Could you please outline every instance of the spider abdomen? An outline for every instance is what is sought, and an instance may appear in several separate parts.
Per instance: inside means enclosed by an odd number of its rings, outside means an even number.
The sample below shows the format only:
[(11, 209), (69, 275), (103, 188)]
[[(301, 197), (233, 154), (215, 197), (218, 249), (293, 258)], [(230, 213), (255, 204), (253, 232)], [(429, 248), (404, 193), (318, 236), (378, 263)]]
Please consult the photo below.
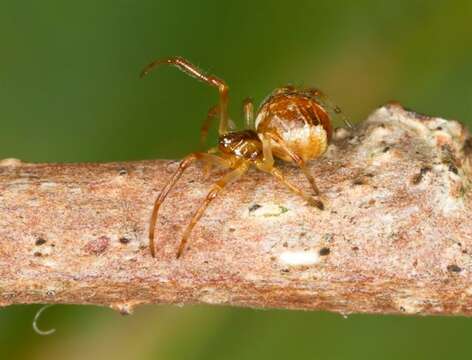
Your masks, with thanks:
[[(324, 109), (316, 100), (309, 91), (301, 90), (297, 90), (291, 87), (287, 87), (275, 91), (262, 105), (258, 113), (256, 120), (256, 129), (259, 134), (273, 133), (280, 137), (291, 151), (295, 153), (305, 161), (311, 160), (320, 156), (325, 152), (332, 134), (332, 129), (330, 119), (328, 114)], [(293, 161), (277, 142), (272, 142), (273, 154), (285, 161)]]
[[(278, 133), (289, 148), (295, 153), (302, 158), (305, 162), (319, 157), (326, 151), (328, 144), (326, 129), (319, 125), (305, 125), (302, 127), (282, 131), (278, 131)], [(278, 143), (273, 143), (272, 148), (275, 156), (285, 161), (292, 161), (292, 160), (281, 147)]]

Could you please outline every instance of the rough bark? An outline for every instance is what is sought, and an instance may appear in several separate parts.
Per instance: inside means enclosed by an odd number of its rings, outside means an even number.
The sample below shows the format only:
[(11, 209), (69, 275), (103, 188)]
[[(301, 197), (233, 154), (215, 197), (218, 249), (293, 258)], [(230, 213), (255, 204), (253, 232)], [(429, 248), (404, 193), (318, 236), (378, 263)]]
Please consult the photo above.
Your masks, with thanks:
[[(471, 161), (472, 143), (464, 126), (458, 122), (418, 115), (392, 103), (377, 110), (353, 131), (338, 130), (326, 155), (310, 164), (325, 199), (326, 208), (323, 212), (307, 205), (266, 174), (252, 170), (215, 200), (192, 233), (189, 246), (181, 259), (175, 259), (175, 252), (183, 229), (212, 182), (223, 173), (215, 169), (207, 179), (198, 165), (188, 170), (164, 204), (158, 221), (157, 258), (152, 258), (148, 248), (147, 232), (154, 199), (177, 165), (176, 160), (97, 164), (30, 164), (13, 160), (0, 162), (0, 306), (27, 303), (65, 303), (106, 305), (128, 314), (136, 305), (150, 303), (180, 304), (203, 303), (267, 308), (318, 309), (344, 313), (472, 314), (472, 270)], [(293, 181), (309, 190), (302, 173), (293, 166), (281, 165)]]

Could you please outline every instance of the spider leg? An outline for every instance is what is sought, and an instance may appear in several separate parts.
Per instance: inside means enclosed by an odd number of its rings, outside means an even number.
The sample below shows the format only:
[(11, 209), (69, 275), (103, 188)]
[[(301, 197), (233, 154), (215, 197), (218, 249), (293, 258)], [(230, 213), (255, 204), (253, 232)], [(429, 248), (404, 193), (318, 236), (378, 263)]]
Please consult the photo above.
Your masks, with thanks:
[(228, 87), (224, 81), (213, 75), (207, 75), (201, 70), (187, 60), (181, 57), (168, 57), (170, 58), (157, 59), (145, 67), (141, 73), (141, 77), (145, 76), (155, 67), (166, 64), (174, 66), (185, 73), (193, 77), (210, 85), (218, 88), (220, 99), (218, 108), (220, 117), (219, 134), (222, 135), (228, 132)]
[(231, 163), (228, 161), (215, 155), (204, 153), (191, 153), (181, 161), (178, 168), (164, 187), (155, 201), (150, 221), (149, 234), (149, 245), (152, 256), (155, 257), (155, 229), (159, 210), (161, 205), (164, 201), (171, 190), (173, 188), (184, 172), (194, 161), (198, 160), (215, 163), (226, 168), (231, 167)]
[(217, 115), (219, 111), (217, 104), (209, 109), (207, 116), (202, 125), (200, 131), (200, 144), (202, 148), (204, 147), (208, 136), (209, 129), (211, 125), (212, 121)]
[(271, 172), (269, 171), (273, 168), (274, 160), (272, 150), (271, 140), (263, 135), (262, 134), (261, 138), (263, 154), (263, 159), (261, 163), (260, 164), (264, 169), (264, 171)]
[(273, 166), (270, 170), (267, 170), (263, 163), (259, 162), (255, 162), (255, 166), (261, 170), (269, 173), (279, 180), (283, 184), (290, 190), (296, 194), (302, 197), (309, 205), (317, 207), (321, 210), (323, 210), (324, 206), (323, 202), (319, 200), (314, 198), (290, 182), (285, 176), (282, 171)]
[(251, 98), (246, 98), (243, 102), (243, 112), (246, 124), (247, 129), (255, 130), (254, 117), (254, 106), (253, 102)]
[(291, 150), (289, 146), (288, 147), (286, 143), (279, 135), (272, 132), (264, 133), (264, 136), (267, 136), (277, 142), (280, 146), (292, 160), (302, 171), (307, 179), (316, 195), (321, 194), (317, 186), (314, 178), (310, 172), (307, 168), (305, 163), (301, 157)]
[[(209, 176), (213, 165), (219, 166), (223, 168), (227, 168), (231, 166), (229, 161), (224, 159), (219, 156), (215, 156), (218, 160), (211, 161), (207, 161), (205, 162), (203, 167), (204, 179), (208, 179)], [(217, 154), (219, 151), (218, 147), (213, 147), (207, 150), (208, 155), (209, 154)], [(220, 160), (224, 160), (221, 163)]]
[[(216, 118), (219, 112), (219, 108), (217, 104), (209, 109), (207, 116), (202, 125), (200, 129), (200, 144), (202, 149), (204, 148), (206, 141), (208, 137), (208, 132), (213, 120)], [(231, 119), (228, 119), (228, 129), (231, 130), (235, 129), (236, 127), (234, 123)]]
[(332, 102), (332, 100), (325, 94), (320, 90), (318, 89), (311, 89), (313, 96), (323, 105), (327, 108), (332, 115), (335, 115), (340, 117), (348, 128), (352, 129), (355, 127), (354, 126), (350, 120), (346, 117), (339, 106)]
[(182, 254), (188, 241), (189, 236), (194, 227), (197, 223), (210, 203), (226, 185), (235, 180), (241, 176), (247, 171), (248, 167), (247, 163), (244, 162), (228, 173), (215, 183), (213, 184), (204, 201), (203, 202), (194, 214), (189, 224), (185, 230), (180, 243), (176, 256), (178, 259)]

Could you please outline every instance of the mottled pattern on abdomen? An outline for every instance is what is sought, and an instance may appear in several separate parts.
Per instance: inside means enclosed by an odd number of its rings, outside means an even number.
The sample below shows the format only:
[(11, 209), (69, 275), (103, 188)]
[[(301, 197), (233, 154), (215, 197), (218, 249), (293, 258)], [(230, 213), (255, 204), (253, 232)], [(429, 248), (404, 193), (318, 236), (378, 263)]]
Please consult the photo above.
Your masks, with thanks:
[[(327, 150), (327, 135), (325, 129), (320, 125), (315, 126), (311, 125), (304, 125), (306, 126), (289, 129), (285, 131), (277, 131), (290, 149), (298, 155), (305, 161), (311, 160), (320, 156)], [(272, 141), (272, 145), (275, 156), (289, 162), (292, 161), (281, 148), (278, 144)]]
[[(259, 134), (275, 133), (283, 139), (286, 145), (293, 152), (306, 161), (319, 157), (326, 151), (329, 139), (331, 135), (331, 127), (329, 117), (326, 111), (313, 99), (309, 97), (304, 93), (290, 92), (292, 93), (278, 92), (268, 98), (261, 107), (255, 122), (256, 129)], [(277, 157), (289, 162), (293, 161), (282, 148), (281, 145), (272, 140), (273, 153)]]

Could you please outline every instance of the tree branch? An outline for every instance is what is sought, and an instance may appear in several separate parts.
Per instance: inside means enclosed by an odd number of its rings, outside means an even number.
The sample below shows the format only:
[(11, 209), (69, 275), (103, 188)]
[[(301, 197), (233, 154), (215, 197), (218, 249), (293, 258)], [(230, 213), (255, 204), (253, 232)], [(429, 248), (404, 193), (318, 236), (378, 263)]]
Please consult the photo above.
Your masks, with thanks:
[[(223, 173), (217, 169), (205, 180), (201, 166), (192, 167), (183, 177), (162, 207), (157, 229), (158, 256), (152, 259), (147, 244), (147, 232), (154, 199), (178, 164), (174, 160), (100, 164), (29, 164), (7, 159), (0, 163), (0, 306), (22, 303), (65, 303), (106, 305), (128, 314), (138, 304), (153, 303), (179, 304), (200, 303), (296, 309), (318, 309), (344, 313), (472, 314), (472, 270), (471, 161), (472, 143), (465, 128), (457, 122), (423, 116), (407, 111), (395, 104), (388, 104), (351, 132), (339, 129), (325, 157), (311, 163), (311, 169), (325, 198), (326, 209), (322, 211), (306, 205), (300, 198), (289, 193), (270, 176), (254, 170), (228, 188), (209, 208), (191, 235), (189, 246), (181, 259), (175, 260), (175, 253), (184, 227), (211, 184)], [(299, 170), (289, 165), (282, 167), (294, 182), (309, 190), (309, 186)]]

